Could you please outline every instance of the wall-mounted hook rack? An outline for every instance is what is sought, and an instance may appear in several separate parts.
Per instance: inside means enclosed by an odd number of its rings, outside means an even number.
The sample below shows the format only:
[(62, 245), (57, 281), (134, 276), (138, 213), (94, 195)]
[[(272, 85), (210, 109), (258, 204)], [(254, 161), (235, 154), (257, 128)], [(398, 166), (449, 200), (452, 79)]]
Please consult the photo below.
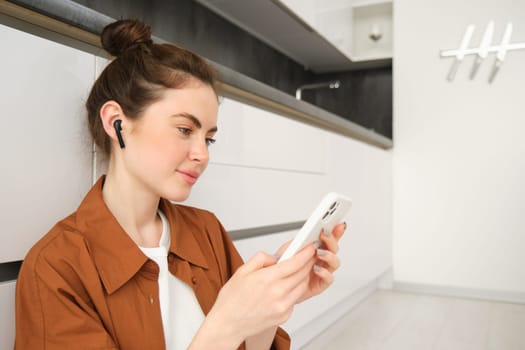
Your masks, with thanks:
[(490, 21), (487, 26), (484, 33), (479, 46), (474, 48), (468, 47), (475, 29), (475, 25), (469, 25), (464, 33), (459, 49), (441, 51), (440, 56), (444, 58), (447, 57), (456, 57), (447, 77), (448, 81), (453, 81), (460, 64), (465, 56), (470, 55), (478, 55), (471, 70), (470, 79), (474, 79), (482, 62), (486, 59), (489, 53), (494, 52), (497, 56), (489, 77), (489, 83), (492, 83), (500, 68), (504, 60), (506, 55), (509, 51), (525, 49), (525, 42), (517, 43), (510, 43), (512, 32), (512, 22), (507, 23), (505, 30), (499, 45), (491, 45), (494, 29), (494, 21)]

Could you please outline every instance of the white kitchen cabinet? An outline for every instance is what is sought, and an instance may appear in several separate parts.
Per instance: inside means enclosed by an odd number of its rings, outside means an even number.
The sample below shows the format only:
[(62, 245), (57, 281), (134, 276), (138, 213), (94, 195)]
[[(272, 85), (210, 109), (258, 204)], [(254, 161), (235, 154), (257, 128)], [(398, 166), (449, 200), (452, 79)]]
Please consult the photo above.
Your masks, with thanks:
[(74, 211), (90, 186), (91, 174), (91, 148), (85, 120), (86, 116), (84, 105), (88, 91), (94, 79), (94, 56), (90, 54), (0, 24), (0, 41), (5, 50), (0, 59), (0, 83), (2, 136), (0, 140), (0, 150), (2, 162), (2, 175), (0, 204), (2, 228), (0, 235), (0, 262), (22, 260), (28, 249), (60, 219)]
[(224, 97), (219, 108), (217, 142), (210, 146), (210, 164), (195, 186), (187, 203), (208, 209), (216, 213), (228, 230), (232, 230), (279, 224), (304, 220), (313, 206), (327, 188), (325, 181), (326, 167), (327, 137), (315, 127), (257, 108)]
[[(93, 164), (94, 168), (92, 180), (95, 184), (99, 177), (107, 172), (108, 163), (108, 159), (98, 147), (93, 144), (92, 146), (95, 147), (94, 158), (95, 158)], [(107, 65), (111, 62), (111, 60), (103, 57), (97, 56), (95, 58), (95, 76), (98, 78)]]
[(282, 116), (268, 111), (226, 98), (221, 98), (219, 109), (218, 124), (219, 131), (216, 136), (217, 143), (210, 147), (212, 163), (220, 164), (239, 165), (249, 167), (319, 174), (324, 174), (326, 167), (326, 135), (320, 133), (318, 128)]
[(0, 349), (13, 349), (15, 337), (15, 293), (16, 281), (11, 281), (9, 282), (0, 282)]
[(392, 58), (393, 39), (392, 6), (391, 2), (365, 4), (353, 7), (353, 13), (352, 50), (351, 56), (353, 61), (370, 61), (380, 59)]
[[(278, 0), (322, 36), (336, 47), (353, 62), (380, 60), (392, 58), (392, 0), (334, 0), (330, 1), (316, 0)], [(371, 33), (380, 35), (380, 39), (376, 40), (370, 38)]]

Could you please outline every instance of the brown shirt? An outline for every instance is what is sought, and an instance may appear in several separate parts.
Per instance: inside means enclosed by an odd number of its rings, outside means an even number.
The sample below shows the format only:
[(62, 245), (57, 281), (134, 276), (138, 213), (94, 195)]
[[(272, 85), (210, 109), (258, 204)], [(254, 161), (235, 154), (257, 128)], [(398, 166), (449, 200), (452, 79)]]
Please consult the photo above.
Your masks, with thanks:
[[(165, 349), (164, 337), (158, 295), (158, 265), (146, 257), (120, 226), (105, 204), (102, 197), (103, 178), (101, 178), (86, 196), (77, 211), (55, 225), (29, 252), (21, 268), (16, 287), (16, 332), (15, 349), (131, 349), (150, 350)], [(192, 287), (205, 315), (210, 311), (221, 288), (243, 262), (226, 232), (214, 215), (207, 211), (180, 205), (174, 205), (162, 198), (160, 208), (170, 223), (171, 243), (168, 255), (169, 272)], [(288, 349), (291, 341), (283, 330), (279, 328), (272, 347), (279, 350)]]

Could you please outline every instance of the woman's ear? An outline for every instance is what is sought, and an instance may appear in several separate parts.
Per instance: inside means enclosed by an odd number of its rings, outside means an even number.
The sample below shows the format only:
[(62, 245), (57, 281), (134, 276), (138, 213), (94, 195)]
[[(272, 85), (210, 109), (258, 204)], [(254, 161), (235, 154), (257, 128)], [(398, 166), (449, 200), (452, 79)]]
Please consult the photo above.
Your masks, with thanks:
[[(120, 106), (116, 101), (110, 100), (103, 104), (100, 110), (100, 116), (103, 127), (106, 133), (111, 139), (114, 142), (118, 143), (120, 146), (120, 148), (124, 148), (124, 143), (122, 135), (122, 131), (125, 130), (125, 122), (126, 118)], [(120, 122), (115, 123), (118, 119)]]

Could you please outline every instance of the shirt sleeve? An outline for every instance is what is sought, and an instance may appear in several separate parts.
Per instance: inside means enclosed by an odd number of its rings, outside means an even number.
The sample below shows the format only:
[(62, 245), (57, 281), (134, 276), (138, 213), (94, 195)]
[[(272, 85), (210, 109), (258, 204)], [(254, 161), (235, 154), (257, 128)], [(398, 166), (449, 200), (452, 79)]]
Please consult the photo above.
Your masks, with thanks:
[[(229, 263), (229, 267), (230, 273), (228, 278), (244, 263), (240, 255), (234, 245), (230, 237), (220, 222), (216, 219), (219, 226), (226, 256)], [(286, 350), (290, 349), (291, 340), (288, 334), (280, 326), (277, 330), (276, 335), (271, 348), (273, 350)], [(245, 350), (244, 344), (239, 349)]]
[(95, 309), (77, 289), (81, 279), (70, 279), (71, 271), (67, 271), (67, 264), (60, 268), (56, 268), (42, 256), (34, 257), (29, 255), (24, 262), (17, 280), (16, 293), (16, 327), (15, 350), (64, 349), (82, 348), (87, 349), (119, 349), (105, 329)]

